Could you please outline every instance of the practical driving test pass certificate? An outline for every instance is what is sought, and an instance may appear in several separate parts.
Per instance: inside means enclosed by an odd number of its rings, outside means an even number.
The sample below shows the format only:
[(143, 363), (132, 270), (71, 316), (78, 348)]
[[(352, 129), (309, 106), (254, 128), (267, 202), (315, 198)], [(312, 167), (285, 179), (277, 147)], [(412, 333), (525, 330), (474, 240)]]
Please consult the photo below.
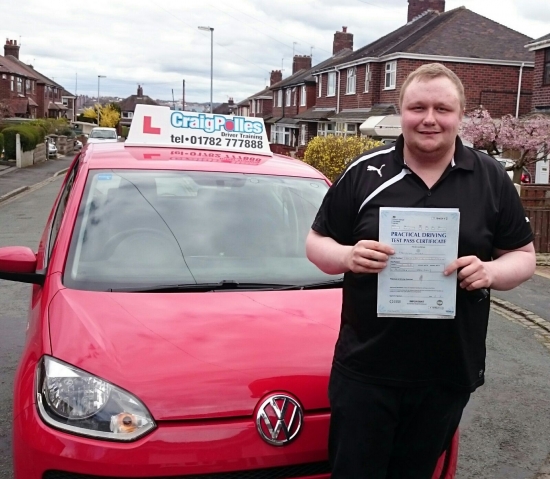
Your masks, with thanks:
[(456, 259), (458, 254), (459, 210), (454, 208), (401, 208), (381, 207), (380, 212), (379, 241), (391, 246), (396, 253), (390, 256), (386, 267), (378, 276), (378, 292), (377, 313), (378, 317), (443, 318), (455, 318), (456, 304), (457, 272), (445, 277), (443, 273), (446, 266)]

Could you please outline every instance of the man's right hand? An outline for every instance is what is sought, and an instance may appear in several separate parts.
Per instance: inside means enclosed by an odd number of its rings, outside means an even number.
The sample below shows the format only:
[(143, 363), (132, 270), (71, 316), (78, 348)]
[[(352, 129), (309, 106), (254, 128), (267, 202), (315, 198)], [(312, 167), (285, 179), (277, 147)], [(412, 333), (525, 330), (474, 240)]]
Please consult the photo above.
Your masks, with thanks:
[(346, 258), (346, 264), (350, 271), (356, 273), (378, 273), (385, 268), (390, 255), (394, 254), (394, 250), (386, 244), (371, 240), (361, 240), (352, 247)]

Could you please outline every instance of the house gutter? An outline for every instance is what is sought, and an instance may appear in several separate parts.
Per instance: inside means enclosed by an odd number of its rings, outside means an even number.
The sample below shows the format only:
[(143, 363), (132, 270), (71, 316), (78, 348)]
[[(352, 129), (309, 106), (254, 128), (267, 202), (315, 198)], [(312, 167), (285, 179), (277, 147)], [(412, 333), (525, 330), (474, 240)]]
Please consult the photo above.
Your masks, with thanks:
[(518, 84), (518, 89), (516, 105), (516, 110), (515, 117), (518, 118), (519, 112), (520, 100), (521, 92), (522, 78), (523, 66), (524, 68), (524, 64), (522, 61), (521, 67), (520, 65)]

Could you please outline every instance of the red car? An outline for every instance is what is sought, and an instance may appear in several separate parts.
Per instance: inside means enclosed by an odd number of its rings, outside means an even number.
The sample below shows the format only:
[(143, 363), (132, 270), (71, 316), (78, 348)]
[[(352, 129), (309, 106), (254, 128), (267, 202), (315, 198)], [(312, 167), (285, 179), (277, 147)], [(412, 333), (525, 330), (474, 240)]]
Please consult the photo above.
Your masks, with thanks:
[[(328, 478), (327, 443), (329, 416), (327, 385), (333, 350), (338, 333), (341, 301), (341, 277), (326, 276), (305, 258), (305, 237), (329, 184), (322, 174), (300, 161), (270, 154), (262, 122), (252, 119), (172, 111), (163, 107), (138, 107), (127, 143), (88, 144), (71, 164), (36, 253), (25, 247), (0, 247), (0, 279), (33, 283), (26, 343), (15, 380), (13, 423), (14, 470), (16, 479), (181, 478)], [(442, 457), (434, 478), (455, 477), (457, 439)]]

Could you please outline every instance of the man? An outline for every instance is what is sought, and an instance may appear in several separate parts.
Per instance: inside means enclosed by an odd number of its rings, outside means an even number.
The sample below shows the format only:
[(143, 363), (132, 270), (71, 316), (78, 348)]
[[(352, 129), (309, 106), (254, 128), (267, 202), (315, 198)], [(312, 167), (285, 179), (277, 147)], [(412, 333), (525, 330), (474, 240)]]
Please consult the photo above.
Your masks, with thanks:
[[(484, 382), (486, 333), (490, 306), (489, 289), (509, 290), (531, 277), (535, 268), (533, 236), (517, 193), (506, 173), (494, 159), (480, 152), (463, 146), (457, 135), (466, 103), (461, 79), (441, 64), (427, 64), (411, 73), (403, 85), (400, 96), (402, 134), (394, 144), (366, 152), (353, 161), (329, 189), (306, 241), (308, 259), (329, 275), (345, 273), (340, 334), (336, 346), (329, 388), (332, 415), (329, 442), (329, 452), (334, 479), (430, 479), (438, 458), (450, 443), (471, 393)], [(402, 318), (377, 317), (377, 274), (385, 267), (393, 250), (389, 245), (378, 242), (379, 211), (379, 207), (458, 208), (460, 212), (458, 259), (445, 267), (445, 276), (458, 270), (456, 316), (452, 319)]]

